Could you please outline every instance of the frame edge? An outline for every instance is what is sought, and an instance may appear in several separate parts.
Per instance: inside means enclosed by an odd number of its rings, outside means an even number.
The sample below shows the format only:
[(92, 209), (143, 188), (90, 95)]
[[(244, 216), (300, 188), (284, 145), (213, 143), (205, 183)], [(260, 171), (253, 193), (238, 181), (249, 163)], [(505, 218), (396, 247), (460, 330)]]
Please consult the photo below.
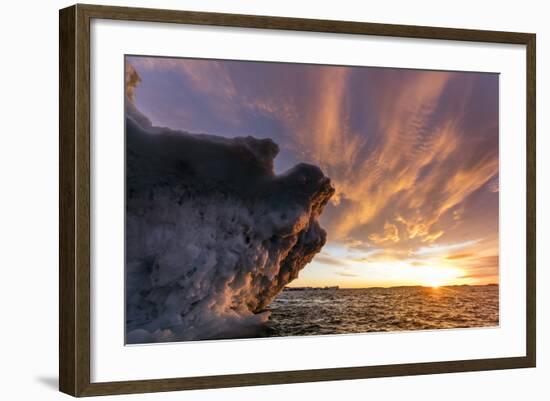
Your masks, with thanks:
[(75, 356), (77, 352), (75, 327), (77, 322), (75, 284), (75, 163), (75, 121), (76, 87), (75, 64), (76, 38), (75, 26), (76, 5), (59, 10), (59, 160), (59, 391), (71, 395), (76, 395), (76, 363)]
[(92, 18), (104, 18), (117, 20), (174, 23), (181, 23), (197, 25), (283, 30), (384, 36), (410, 38), (467, 41), (477, 41), (498, 43), (525, 44), (532, 34), (519, 32), (485, 30), (475, 29), (377, 23), (347, 20), (335, 20), (244, 14), (160, 9), (156, 8), (127, 7), (85, 4), (80, 3), (76, 5)]
[(89, 32), (90, 18), (83, 7), (78, 4), (59, 10), (59, 139), (60, 183), (59, 219), (60, 235), (59, 254), (60, 258), (59, 269), (60, 274), (59, 281), (59, 391), (76, 397), (83, 396), (90, 384), (90, 208), (90, 110), (89, 59), (90, 39)]
[(536, 307), (536, 34), (530, 34), (526, 41), (526, 118), (527, 165), (526, 180), (527, 185), (526, 204), (527, 209), (526, 230), (526, 292), (527, 296), (526, 309), (526, 357), (530, 367), (536, 367), (536, 340), (537, 336)]

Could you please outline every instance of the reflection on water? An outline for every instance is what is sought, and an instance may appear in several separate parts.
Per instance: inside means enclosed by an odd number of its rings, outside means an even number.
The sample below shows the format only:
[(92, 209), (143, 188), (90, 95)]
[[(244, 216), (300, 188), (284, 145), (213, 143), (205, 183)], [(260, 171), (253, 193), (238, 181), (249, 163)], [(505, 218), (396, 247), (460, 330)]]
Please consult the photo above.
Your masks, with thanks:
[(271, 314), (268, 324), (267, 336), (288, 336), (355, 333), (450, 328), (465, 328), (499, 326), (499, 288), (496, 284), (485, 286), (452, 286), (435, 288), (423, 287), (407, 287), (352, 289), (306, 290), (284, 290), (270, 305)]

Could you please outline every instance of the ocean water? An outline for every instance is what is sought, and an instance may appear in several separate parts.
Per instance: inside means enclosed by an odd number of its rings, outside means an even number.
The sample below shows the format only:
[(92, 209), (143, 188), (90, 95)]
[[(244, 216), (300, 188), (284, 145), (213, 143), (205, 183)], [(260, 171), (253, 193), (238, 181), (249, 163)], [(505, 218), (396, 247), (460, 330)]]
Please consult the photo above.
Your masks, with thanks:
[(284, 290), (270, 305), (271, 315), (267, 324), (266, 336), (290, 336), (377, 332), (499, 326), (499, 285), (486, 286), (448, 286), (435, 288), (425, 287), (397, 287), (389, 288), (301, 290)]

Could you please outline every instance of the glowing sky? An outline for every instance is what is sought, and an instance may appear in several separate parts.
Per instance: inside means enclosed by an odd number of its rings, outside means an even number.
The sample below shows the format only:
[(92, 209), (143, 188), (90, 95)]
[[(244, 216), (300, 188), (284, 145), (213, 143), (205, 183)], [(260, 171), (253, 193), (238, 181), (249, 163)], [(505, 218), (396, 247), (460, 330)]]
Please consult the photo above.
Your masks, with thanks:
[(498, 282), (498, 212), (499, 190), (498, 108), (499, 90), (497, 74), (429, 71), (399, 69), (140, 57), (127, 57), (127, 67), (135, 69), (140, 79), (129, 82), (136, 107), (156, 125), (196, 133), (206, 133), (229, 137), (250, 135), (262, 138), (271, 137), (281, 148), (275, 167), (278, 174), (300, 162), (315, 163), (332, 179), (337, 192), (320, 219), (328, 234), (328, 243), (291, 286), (339, 285), (344, 287), (411, 285), (481, 284)]

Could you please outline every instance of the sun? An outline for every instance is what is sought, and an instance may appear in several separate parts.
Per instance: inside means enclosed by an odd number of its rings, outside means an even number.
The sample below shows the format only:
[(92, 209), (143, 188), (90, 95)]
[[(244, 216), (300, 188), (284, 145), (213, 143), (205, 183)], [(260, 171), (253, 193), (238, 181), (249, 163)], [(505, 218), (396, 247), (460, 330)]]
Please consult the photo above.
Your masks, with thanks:
[(445, 267), (436, 267), (432, 266), (428, 267), (421, 272), (419, 276), (419, 280), (422, 285), (434, 288), (438, 288), (443, 286), (452, 284), (460, 276), (462, 272), (458, 269)]
[(439, 279), (430, 279), (425, 282), (426, 286), (430, 287), (435, 289), (440, 287), (444, 285), (445, 284), (443, 280)]

